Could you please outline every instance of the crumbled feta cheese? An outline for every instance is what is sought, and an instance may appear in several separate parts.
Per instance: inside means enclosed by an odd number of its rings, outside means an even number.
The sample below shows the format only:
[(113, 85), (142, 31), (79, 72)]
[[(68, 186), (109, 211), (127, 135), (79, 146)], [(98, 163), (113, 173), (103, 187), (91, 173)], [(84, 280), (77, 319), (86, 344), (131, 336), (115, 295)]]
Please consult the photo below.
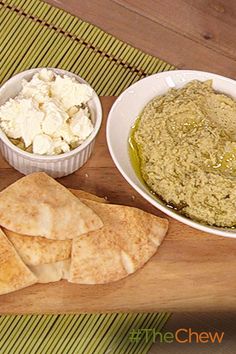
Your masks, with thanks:
[(38, 75), (39, 79), (45, 81), (45, 82), (49, 82), (53, 81), (55, 76), (54, 75), (53, 71), (49, 70), (48, 70), (45, 68), (41, 69), (41, 70)]
[(45, 101), (50, 94), (50, 88), (48, 84), (40, 79), (39, 74), (35, 74), (31, 80), (27, 82), (24, 78), (22, 81), (22, 90), (19, 96), (25, 98), (31, 98), (33, 99), (40, 104), (41, 103), (45, 102)]
[(49, 135), (53, 135), (57, 136), (59, 131), (69, 117), (67, 113), (59, 107), (59, 106), (56, 102), (50, 101), (46, 101), (48, 102), (43, 103), (41, 107), (42, 111), (45, 113), (45, 117), (42, 123), (42, 128), (43, 132)]
[(90, 119), (90, 113), (86, 105), (88, 100), (92, 98), (93, 91), (87, 84), (81, 84), (74, 79), (67, 76), (62, 77), (47, 69), (42, 69), (32, 77), (30, 81), (23, 80), (21, 93), (13, 99), (9, 99), (4, 105), (0, 106), (0, 127), (9, 138), (18, 139), (22, 139), (26, 148), (32, 145), (33, 153), (44, 155), (54, 155), (69, 151), (83, 142), (91, 133), (93, 129), (93, 125)]
[(20, 110), (21, 112), (21, 106), (17, 100), (10, 99), (10, 100), (0, 107), (0, 115), (1, 127), (2, 129), (8, 137), (13, 138), (20, 138), (21, 136), (21, 128), (20, 123), (16, 120), (17, 116), (19, 121)]
[(70, 151), (70, 146), (64, 141), (60, 138), (54, 141), (54, 154), (57, 154), (57, 150), (58, 151), (59, 151), (58, 153), (65, 152), (63, 153), (68, 152)]
[(52, 82), (51, 87), (51, 92), (52, 96), (59, 100), (67, 111), (69, 109), (73, 106), (80, 105), (86, 102), (92, 97), (93, 93), (93, 92), (92, 88), (85, 84), (82, 84), (65, 75), (64, 77), (56, 76), (56, 78), (54, 82)]
[(76, 142), (77, 140), (78, 142), (78, 137), (75, 135), (73, 133), (69, 125), (70, 124), (64, 124), (61, 129), (60, 129), (58, 133), (59, 133), (59, 134), (64, 140), (65, 141), (69, 144), (72, 144)]
[(51, 137), (45, 134), (39, 134), (34, 138), (33, 143), (33, 153), (44, 155), (45, 154), (49, 155), (52, 154), (53, 150), (53, 141)]
[(22, 138), (24, 142), (26, 147), (30, 146), (35, 136), (41, 132), (41, 123), (44, 117), (44, 113), (38, 109), (34, 101), (30, 98), (26, 99), (16, 100), (10, 99), (6, 104), (0, 107), (0, 115), (1, 127), (8, 137), (16, 139), (18, 138)]
[(70, 122), (70, 128), (74, 135), (78, 136), (79, 140), (82, 141), (86, 139), (91, 133), (93, 130), (93, 126), (91, 121), (88, 117), (88, 113), (86, 110), (82, 110), (82, 108), (81, 110), (73, 116)]
[(67, 152), (71, 150), (70, 149), (69, 145), (60, 138), (52, 139), (49, 135), (43, 134), (39, 134), (34, 138), (33, 145), (33, 153), (39, 154), (42, 155), (54, 155), (59, 154), (63, 152)]
[(76, 106), (72, 106), (68, 111), (68, 115), (71, 117), (78, 112), (78, 108)]

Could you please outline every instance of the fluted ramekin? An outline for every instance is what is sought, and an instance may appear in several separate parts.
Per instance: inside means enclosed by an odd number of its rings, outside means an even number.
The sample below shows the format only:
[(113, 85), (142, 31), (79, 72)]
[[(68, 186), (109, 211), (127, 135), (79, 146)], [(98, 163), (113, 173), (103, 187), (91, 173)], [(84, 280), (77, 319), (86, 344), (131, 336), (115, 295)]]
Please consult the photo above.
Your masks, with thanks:
[[(78, 147), (68, 152), (59, 155), (47, 156), (30, 153), (22, 150), (13, 144), (8, 138), (4, 132), (0, 129), (0, 150), (3, 156), (8, 162), (12, 166), (17, 170), (26, 175), (35, 172), (43, 171), (55, 178), (56, 178), (68, 175), (79, 169), (89, 158), (92, 152), (95, 143), (95, 139), (101, 126), (102, 120), (102, 107), (98, 96), (94, 90), (93, 98), (88, 103), (91, 114), (91, 118), (94, 126), (94, 129), (88, 138)], [(35, 73), (39, 72), (43, 68), (35, 68), (20, 73), (14, 76), (4, 83), (0, 89), (0, 105), (4, 104), (9, 98), (13, 98), (21, 91), (21, 83), (23, 79), (30, 80)], [(59, 75), (67, 75), (74, 78), (81, 83), (89, 84), (87, 82), (77, 75), (64, 70), (53, 68), (47, 68), (50, 70)]]

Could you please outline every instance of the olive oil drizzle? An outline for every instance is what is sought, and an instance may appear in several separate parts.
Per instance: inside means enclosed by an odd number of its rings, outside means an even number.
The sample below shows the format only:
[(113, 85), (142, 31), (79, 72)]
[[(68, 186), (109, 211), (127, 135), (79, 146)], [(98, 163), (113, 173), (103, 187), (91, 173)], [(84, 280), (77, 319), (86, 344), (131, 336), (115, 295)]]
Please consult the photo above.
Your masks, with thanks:
[[(138, 116), (138, 117), (135, 122), (131, 128), (131, 129), (128, 141), (128, 147), (129, 155), (132, 167), (133, 167), (136, 174), (140, 181), (149, 191), (160, 203), (160, 201), (164, 204), (169, 208), (182, 215), (186, 217), (191, 219), (189, 215), (185, 212), (183, 212), (183, 209), (188, 205), (180, 205), (178, 206), (171, 203), (167, 203), (162, 197), (156, 193), (148, 186), (143, 177), (141, 170), (141, 161), (139, 149), (138, 145), (135, 139), (135, 133), (137, 130), (139, 126), (139, 124), (141, 120), (141, 116)], [(199, 220), (195, 219), (195, 221), (205, 225), (209, 225), (201, 220)], [(235, 226), (228, 227), (226, 228), (230, 230), (236, 228), (236, 224)], [(219, 226), (213, 224), (212, 226), (218, 227)], [(216, 169), (220, 167), (222, 166), (216, 166)]]
[(131, 131), (129, 136), (128, 145), (129, 155), (132, 166), (133, 167), (136, 174), (140, 181), (146, 186), (146, 184), (143, 178), (141, 171), (141, 159), (140, 157), (138, 145), (135, 139), (135, 134), (138, 128), (141, 118), (141, 116), (139, 116), (136, 120), (133, 126), (131, 127)]
[(166, 202), (163, 198), (152, 190), (147, 184), (142, 174), (141, 167), (141, 163), (140, 150), (138, 145), (135, 139), (135, 134), (139, 126), (141, 120), (141, 116), (138, 116), (135, 122), (131, 128), (131, 129), (128, 141), (128, 148), (131, 164), (137, 176), (140, 181), (156, 199), (160, 202), (160, 201), (168, 207), (177, 211), (178, 211), (178, 207)]

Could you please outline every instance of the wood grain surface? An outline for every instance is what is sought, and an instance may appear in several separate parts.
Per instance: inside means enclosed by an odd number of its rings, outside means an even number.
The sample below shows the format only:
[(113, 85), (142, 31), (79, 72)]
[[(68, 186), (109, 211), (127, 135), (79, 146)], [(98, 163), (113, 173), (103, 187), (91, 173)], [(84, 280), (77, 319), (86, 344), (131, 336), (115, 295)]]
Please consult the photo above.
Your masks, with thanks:
[[(71, 284), (63, 281), (46, 285), (38, 284), (7, 295), (0, 296), (0, 314), (33, 313), (111, 312), (174, 311), (215, 311), (236, 310), (236, 283), (235, 279), (236, 259), (236, 240), (215, 236), (195, 230), (170, 218), (170, 226), (168, 234), (155, 256), (139, 271), (125, 279), (108, 285), (90, 286)], [(105, 132), (106, 116), (115, 98), (103, 96), (102, 101), (104, 112), (103, 125), (98, 137), (93, 155), (84, 167), (75, 173), (59, 180), (67, 187), (83, 189), (101, 196), (106, 196), (111, 202), (138, 207), (157, 215), (167, 217), (150, 205), (131, 188), (115, 167), (111, 159), (106, 145)], [(4, 188), (22, 176), (12, 168), (0, 157), (0, 189)]]
[(194, 69), (213, 72), (234, 78), (236, 78), (236, 38), (235, 34), (236, 22), (236, 2), (232, 0), (221, 1), (217, 0), (147, 0), (92, 0), (88, 1), (78, 0), (46, 0), (51, 4), (64, 9), (84, 20), (96, 25), (105, 31), (138, 48), (162, 59), (179, 68)]

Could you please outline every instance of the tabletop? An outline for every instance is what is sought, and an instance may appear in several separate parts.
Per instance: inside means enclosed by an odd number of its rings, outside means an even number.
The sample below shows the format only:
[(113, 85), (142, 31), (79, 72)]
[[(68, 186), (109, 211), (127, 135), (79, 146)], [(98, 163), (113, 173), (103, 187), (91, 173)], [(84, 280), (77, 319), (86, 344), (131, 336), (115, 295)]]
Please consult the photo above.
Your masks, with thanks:
[[(223, 2), (216, 0), (207, 1), (179, 0), (174, 1), (149, 0), (144, 2), (133, 0), (93, 0), (89, 1), (75, 0), (48, 0), (48, 2), (65, 9), (82, 19), (96, 25), (105, 31), (130, 44), (146, 52), (163, 59), (178, 68), (197, 69), (219, 73), (234, 78), (236, 77), (236, 68), (235, 64), (236, 54), (235, 44), (236, 4), (233, 0), (227, 0)], [(60, 54), (61, 50), (54, 51), (57, 42), (54, 37), (55, 46), (51, 45), (46, 54), (43, 47), (40, 48), (40, 37), (44, 32), (46, 39), (45, 26), (36, 39), (27, 32), (32, 31), (31, 20), (41, 26), (37, 17), (27, 14), (27, 30), (23, 36), (18, 33), (24, 21), (22, 16), (14, 34), (6, 44), (11, 48), (4, 60), (4, 67), (8, 76), (13, 74), (14, 70), (21, 70), (38, 65), (63, 65), (67, 65), (87, 79), (95, 72), (94, 68), (90, 69), (91, 75), (88, 75), (88, 66), (85, 62), (84, 70), (74, 67)], [(219, 347), (214, 346), (214, 353), (233, 353), (235, 344), (233, 312), (222, 312), (221, 308), (209, 313), (202, 312), (191, 314), (184, 312), (191, 308), (187, 306), (184, 311), (174, 314), (166, 326), (166, 330), (172, 330), (181, 326), (204, 329), (206, 324), (210, 330), (220, 328), (227, 332), (223, 342)], [(68, 177), (60, 180), (66, 185), (76, 188), (82, 187), (86, 190), (102, 195), (104, 190), (112, 202), (122, 201), (125, 195), (127, 204), (134, 205), (133, 196), (133, 190), (128, 187), (129, 195), (121, 187), (124, 181), (121, 176), (117, 174), (118, 190), (109, 190), (105, 179), (100, 178), (100, 186), (91, 185), (89, 177), (96, 177), (95, 170), (97, 166), (102, 166), (92, 159), (87, 164), (88, 171), (83, 170), (72, 179)], [(21, 176), (18, 172), (12, 170), (6, 163), (1, 160), (0, 179), (1, 188), (13, 182)], [(194, 249), (200, 239), (204, 235), (204, 244), (210, 246), (205, 248), (202, 243), (204, 261), (211, 256), (215, 248), (216, 240), (212, 235), (209, 239), (213, 242), (208, 242), (209, 235), (202, 234), (197, 239), (193, 237), (193, 256), (195, 260)], [(98, 152), (103, 163), (103, 172), (107, 174), (107, 179), (111, 184), (113, 174), (116, 170), (111, 160), (103, 155), (104, 148)], [(220, 244), (214, 260), (218, 265), (217, 257), (228, 248), (229, 242), (233, 246), (232, 240), (218, 239)], [(172, 353), (183, 353), (182, 346), (173, 344), (167, 349)], [(199, 353), (202, 347), (191, 345), (183, 347), (190, 353)], [(166, 353), (166, 345), (162, 347), (158, 344), (152, 348), (151, 353)], [(137, 196), (137, 204), (144, 209), (149, 207), (144, 200)], [(108, 82), (102, 94), (111, 94), (111, 81)], [(225, 275), (228, 282), (234, 282), (233, 271)], [(230, 267), (229, 263), (233, 257), (231, 252), (229, 257), (225, 255), (226, 268)], [(82, 43), (82, 54), (87, 52), (88, 43)], [(122, 91), (125, 87), (126, 83), (122, 79), (119, 84)], [(153, 71), (163, 71), (163, 67), (159, 68), (158, 60), (156, 67)], [(95, 76), (94, 81), (90, 80), (93, 85), (102, 80), (102, 75), (98, 81)], [(232, 296), (224, 300), (232, 305)], [(211, 353), (213, 347), (203, 347)], [(63, 43), (67, 44), (69, 38), (63, 38)], [(71, 46), (75, 54), (75, 42)], [(2, 178), (8, 173), (8, 181)], [(179, 250), (182, 255), (182, 247), (179, 243)], [(76, 53), (81, 52), (77, 44)], [(206, 272), (206, 283), (210, 275)], [(224, 265), (223, 270), (218, 268), (221, 275), (224, 271)], [(19, 56), (19, 47), (23, 49)], [(151, 206), (150, 212), (156, 212)], [(135, 65), (139, 63), (140, 54)], [(8, 1), (9, 4), (17, 1)], [(21, 9), (20, 14), (24, 14)], [(112, 94), (116, 94), (114, 89)]]
[(236, 38), (235, 34), (236, 18), (236, 2), (232, 0), (219, 1), (215, 0), (208, 1), (200, 0), (164, 0), (92, 0), (88, 1), (78, 0), (47, 0), (48, 2), (64, 9), (79, 17), (96, 25), (105, 31), (130, 44), (148, 53), (165, 60), (180, 69), (193, 69), (213, 72), (230, 77), (236, 78)]

